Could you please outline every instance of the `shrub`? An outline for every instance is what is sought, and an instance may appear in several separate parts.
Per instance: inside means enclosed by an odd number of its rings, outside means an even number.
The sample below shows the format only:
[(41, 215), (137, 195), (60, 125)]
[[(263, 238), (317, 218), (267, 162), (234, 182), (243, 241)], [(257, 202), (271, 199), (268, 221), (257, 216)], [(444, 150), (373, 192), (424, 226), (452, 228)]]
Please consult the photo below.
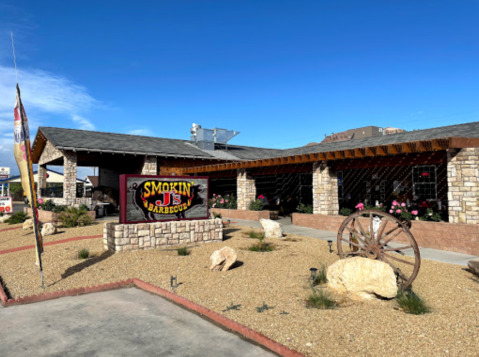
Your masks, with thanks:
[(317, 274), (315, 278), (312, 282), (312, 285), (315, 286), (319, 285), (324, 284), (327, 282), (327, 278), (326, 267), (324, 264), (321, 264), (320, 268), (318, 270)]
[(350, 216), (348, 215), (352, 214), (352, 210), (348, 208), (343, 208), (339, 211), (340, 215), (345, 216)]
[(26, 213), (20, 211), (13, 214), (11, 217), (4, 221), (4, 222), (9, 224), (10, 225), (22, 223), (26, 221), (26, 220), (30, 218)]
[(59, 219), (62, 223), (64, 227), (69, 228), (80, 226), (92, 225), (92, 220), (86, 215), (86, 211), (74, 207), (70, 207), (65, 210), (59, 217)]
[(218, 218), (222, 218), (222, 214), (220, 213), (213, 212), (213, 216), (215, 219)]
[(255, 244), (249, 248), (250, 251), (259, 252), (269, 252), (274, 250), (274, 246), (270, 245), (271, 244), (260, 242), (262, 243)]
[(186, 248), (188, 247), (181, 247), (183, 248), (178, 248), (177, 251), (178, 255), (181, 256), (186, 256), (190, 254), (190, 251)]
[(237, 209), (237, 198), (233, 195), (228, 194), (224, 196), (213, 194), (213, 199), (212, 197), (209, 201), (209, 207), (212, 208)]
[(52, 211), (55, 213), (61, 213), (67, 210), (68, 208), (67, 206), (63, 205), (56, 205), (53, 209)]
[(306, 205), (302, 203), (301, 204), (297, 206), (297, 211), (300, 213), (309, 214), (313, 214), (313, 206), (311, 205)]
[(259, 232), (252, 230), (250, 232), (249, 230), (249, 234), (248, 232), (250, 238), (259, 239), (263, 239), (264, 234), (263, 232)]
[(259, 199), (257, 199), (253, 201), (249, 204), (249, 210), (254, 211), (261, 211), (263, 210), (265, 205), (264, 201), (258, 198)]
[(307, 308), (328, 309), (334, 308), (336, 306), (335, 301), (331, 299), (327, 293), (322, 290), (317, 291), (313, 289), (313, 291), (309, 296), (306, 301), (306, 304)]
[(53, 211), (53, 210), (56, 206), (56, 204), (51, 200), (44, 200), (40, 199), (37, 203), (37, 207), (42, 210), (47, 211)]
[(79, 207), (80, 210), (89, 211), (90, 211), (90, 207), (89, 206), (85, 204), (81, 204)]
[(78, 259), (87, 259), (89, 256), (89, 250), (85, 248), (84, 248), (80, 250), (79, 250), (77, 255), (78, 257)]
[(419, 219), (422, 221), (432, 221), (437, 222), (441, 221), (441, 214), (437, 212), (434, 212), (433, 209), (429, 208), (427, 208), (426, 212), (423, 217), (422, 215)]
[(422, 299), (411, 290), (403, 292), (399, 290), (396, 298), (399, 306), (402, 309), (407, 313), (418, 315), (423, 314), (429, 313), (430, 309)]

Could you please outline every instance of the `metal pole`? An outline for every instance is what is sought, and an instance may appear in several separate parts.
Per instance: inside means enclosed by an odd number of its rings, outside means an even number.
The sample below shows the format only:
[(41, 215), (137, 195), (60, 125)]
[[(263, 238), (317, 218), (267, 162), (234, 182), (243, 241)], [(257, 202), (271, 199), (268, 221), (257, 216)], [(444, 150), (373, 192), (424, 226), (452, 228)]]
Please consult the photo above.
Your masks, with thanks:
[[(30, 206), (32, 210), (33, 216), (33, 220), (35, 236), (35, 244), (38, 257), (39, 268), (41, 277), (42, 288), (44, 288), (44, 283), (42, 263), (41, 254), (39, 245), (38, 226), (37, 212), (35, 211), (34, 204), (34, 195), (33, 188), (34, 184), (32, 180), (33, 180), (31, 173), (30, 166), (30, 145), (26, 146), (25, 144), (25, 150), (27, 160), (30, 191)], [(21, 99), (20, 90), (18, 82), (16, 86), (20, 104), (20, 110), (22, 130), (24, 139), (26, 145), (27, 139), (26, 131), (24, 123), (24, 118), (23, 105)]]

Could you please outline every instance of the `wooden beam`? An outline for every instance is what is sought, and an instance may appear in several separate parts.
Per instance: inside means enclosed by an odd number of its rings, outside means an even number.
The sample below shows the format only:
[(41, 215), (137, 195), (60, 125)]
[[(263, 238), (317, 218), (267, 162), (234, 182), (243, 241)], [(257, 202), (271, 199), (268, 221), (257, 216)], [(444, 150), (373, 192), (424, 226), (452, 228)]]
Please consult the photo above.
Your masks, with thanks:
[(366, 156), (368, 156), (372, 157), (376, 156), (376, 154), (373, 147), (366, 147), (365, 152)]
[(380, 156), (386, 156), (387, 154), (387, 149), (385, 149), (385, 148), (381, 146), (377, 146), (376, 149), (376, 154)]
[(442, 150), (442, 146), (439, 144), (438, 140), (432, 140), (432, 147), (434, 151)]
[(365, 156), (365, 155), (361, 149), (354, 149), (355, 156), (358, 158), (361, 158)]
[(426, 146), (420, 141), (416, 143), (416, 151), (421, 152), (426, 152), (427, 150)]
[(409, 146), (405, 143), (403, 143), (402, 146), (402, 151), (406, 153), (411, 153), (412, 151)]
[(458, 137), (454, 137), (449, 139), (449, 147), (452, 148), (468, 148), (479, 147), (479, 138), (470, 138)]
[(345, 157), (348, 158), (355, 158), (354, 151), (355, 150), (345, 150)]
[(327, 152), (326, 155), (327, 160), (335, 160), (335, 158), (332, 152)]
[(335, 158), (338, 159), (344, 159), (344, 154), (340, 151), (335, 151), (334, 154)]
[(319, 159), (322, 161), (326, 161), (327, 159), (324, 153), (318, 153)]

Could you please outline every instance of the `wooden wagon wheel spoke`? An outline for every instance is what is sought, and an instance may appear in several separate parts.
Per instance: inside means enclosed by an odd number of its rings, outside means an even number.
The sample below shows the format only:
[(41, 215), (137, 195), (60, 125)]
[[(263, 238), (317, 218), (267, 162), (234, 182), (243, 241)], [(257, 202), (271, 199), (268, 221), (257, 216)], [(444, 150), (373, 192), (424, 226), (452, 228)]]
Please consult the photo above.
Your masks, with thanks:
[(402, 247), (392, 248), (382, 249), (382, 252), (396, 251), (400, 251), (408, 249), (413, 248), (412, 246), (404, 246)]
[[(399, 231), (392, 236), (388, 238), (389, 239), (383, 241), (379, 246), (381, 248), (383, 247), (393, 240), (402, 233), (403, 233), (403, 230), (401, 228)], [(398, 226), (398, 227), (394, 229), (398, 229), (403, 227)]]
[(408, 261), (401, 259), (389, 254), (383, 253), (383, 255), (388, 257), (389, 258), (393, 259), (402, 263), (414, 266), (414, 263), (412, 263)]
[[(337, 239), (337, 244), (338, 254), (341, 259), (348, 258), (361, 257), (380, 260), (390, 265), (393, 269), (401, 278), (403, 287), (407, 289), (412, 283), (418, 274), (420, 267), (420, 253), (417, 244), (406, 223), (399, 219), (387, 213), (376, 210), (365, 210), (356, 212), (347, 217), (342, 224), (338, 232)], [(413, 249), (413, 262), (398, 258), (394, 252), (399, 252), (408, 249)], [(370, 234), (368, 235), (359, 220), (369, 216), (368, 222)], [(401, 243), (395, 248), (386, 245), (402, 234), (400, 239)], [(376, 216), (382, 220), (375, 235), (373, 223)], [(386, 231), (387, 228), (392, 226), (388, 223), (392, 223), (394, 227)], [(345, 245), (349, 243), (349, 248)], [(401, 266), (402, 270), (396, 265)]]
[(350, 241), (351, 240), (349, 240), (342, 238), (341, 240), (353, 246), (357, 247), (361, 249), (365, 250), (367, 249), (363, 246)]

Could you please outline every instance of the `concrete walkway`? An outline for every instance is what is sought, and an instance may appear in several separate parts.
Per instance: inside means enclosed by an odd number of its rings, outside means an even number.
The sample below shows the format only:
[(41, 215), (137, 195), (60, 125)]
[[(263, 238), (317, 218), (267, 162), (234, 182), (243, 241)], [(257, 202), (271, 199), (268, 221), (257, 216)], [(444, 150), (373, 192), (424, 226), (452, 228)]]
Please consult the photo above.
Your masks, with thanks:
[[(426, 259), (464, 266), (467, 266), (467, 262), (472, 259), (479, 258), (475, 256), (429, 248), (420, 248), (421, 259)], [(278, 221), (283, 224), (283, 228), (285, 233), (305, 236), (325, 240), (333, 240), (335, 247), (337, 238), (337, 232), (325, 231), (309, 228), (293, 225), (291, 224), (291, 220), (288, 216), (287, 218), (282, 218)], [(233, 219), (231, 224), (260, 229), (262, 225), (257, 221), (253, 221)], [(392, 248), (400, 246), (405, 244), (395, 244), (391, 243), (389, 244)], [(407, 256), (412, 256), (412, 254), (409, 250), (403, 252)], [(227, 222), (228, 218), (224, 218), (223, 221)]]
[(0, 337), (0, 355), (12, 357), (35, 356), (105, 356), (146, 356), (185, 357), (190, 356), (227, 357), (272, 357), (277, 355), (257, 346), (162, 298), (134, 288), (130, 288), (51, 300), (28, 305), (21, 305), (0, 309), (1, 332)]

